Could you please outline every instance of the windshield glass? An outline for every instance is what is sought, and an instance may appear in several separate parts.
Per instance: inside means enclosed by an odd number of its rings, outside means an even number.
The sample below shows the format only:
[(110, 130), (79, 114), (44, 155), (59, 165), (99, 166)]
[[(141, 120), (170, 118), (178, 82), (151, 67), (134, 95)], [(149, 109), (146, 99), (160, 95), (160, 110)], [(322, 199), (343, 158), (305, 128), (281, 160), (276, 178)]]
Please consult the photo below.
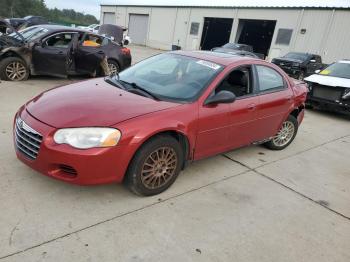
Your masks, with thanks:
[(307, 60), (308, 56), (308, 54), (302, 53), (296, 53), (293, 52), (289, 53), (284, 56), (285, 58), (289, 58), (297, 60), (303, 61)]
[[(26, 41), (29, 41), (34, 40), (40, 37), (48, 32), (48, 29), (40, 27), (31, 27), (18, 31), (18, 33), (20, 33)], [(18, 40), (22, 40), (19, 35), (15, 32), (14, 32), (9, 35), (10, 36)]]
[(190, 57), (168, 53), (155, 56), (145, 60), (120, 73), (120, 81), (129, 83), (133, 83), (163, 100), (182, 101), (193, 101), (206, 87), (215, 76), (222, 70), (222, 66), (214, 63)]
[(348, 63), (336, 63), (332, 64), (324, 69), (319, 73), (322, 75), (326, 75), (335, 77), (346, 78), (350, 79), (350, 62)]

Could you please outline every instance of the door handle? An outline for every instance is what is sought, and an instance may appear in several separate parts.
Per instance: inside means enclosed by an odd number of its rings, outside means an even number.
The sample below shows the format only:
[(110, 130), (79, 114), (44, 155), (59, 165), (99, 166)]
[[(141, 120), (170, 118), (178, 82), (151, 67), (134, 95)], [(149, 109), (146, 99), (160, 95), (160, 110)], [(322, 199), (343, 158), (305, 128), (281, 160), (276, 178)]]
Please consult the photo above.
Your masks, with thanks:
[(65, 53), (62, 51), (60, 51), (56, 54), (63, 55)]
[(96, 53), (100, 54), (104, 54), (104, 52), (103, 51), (99, 51)]

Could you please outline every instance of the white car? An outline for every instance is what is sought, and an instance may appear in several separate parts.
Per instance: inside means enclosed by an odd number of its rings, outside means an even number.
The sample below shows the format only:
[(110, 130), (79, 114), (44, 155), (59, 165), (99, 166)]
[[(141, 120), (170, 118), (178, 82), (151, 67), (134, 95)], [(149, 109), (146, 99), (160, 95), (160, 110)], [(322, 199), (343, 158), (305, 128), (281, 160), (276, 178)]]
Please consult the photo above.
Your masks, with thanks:
[(308, 83), (309, 90), (307, 102), (308, 106), (316, 107), (347, 114), (350, 114), (350, 60), (341, 60), (330, 65), (322, 70), (318, 70), (312, 75), (303, 79)]

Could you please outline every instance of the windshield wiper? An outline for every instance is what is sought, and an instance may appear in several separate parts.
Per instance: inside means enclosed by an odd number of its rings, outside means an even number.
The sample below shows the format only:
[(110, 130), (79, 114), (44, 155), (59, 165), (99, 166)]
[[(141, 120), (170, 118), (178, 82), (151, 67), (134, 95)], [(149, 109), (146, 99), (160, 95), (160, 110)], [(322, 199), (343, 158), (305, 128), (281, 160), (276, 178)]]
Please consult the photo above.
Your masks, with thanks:
[(110, 76), (106, 76), (104, 80), (108, 83), (112, 85), (121, 89), (126, 90), (125, 86), (123, 85), (122, 85), (121, 81), (117, 80), (113, 80)]
[(156, 100), (160, 100), (160, 98), (156, 95), (153, 93), (142, 87), (141, 87), (134, 82), (130, 83), (123, 80), (119, 80), (119, 81), (131, 86), (133, 88), (131, 89), (127, 89), (127, 91), (133, 91), (140, 90), (142, 93), (147, 95), (147, 96), (152, 98)]

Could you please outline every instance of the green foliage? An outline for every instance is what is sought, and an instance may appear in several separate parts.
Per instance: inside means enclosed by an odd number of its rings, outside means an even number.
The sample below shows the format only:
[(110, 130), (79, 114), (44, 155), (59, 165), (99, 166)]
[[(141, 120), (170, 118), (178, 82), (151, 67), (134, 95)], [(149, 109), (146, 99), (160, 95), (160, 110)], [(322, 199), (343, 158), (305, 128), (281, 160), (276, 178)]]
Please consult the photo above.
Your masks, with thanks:
[(88, 25), (98, 23), (98, 20), (92, 15), (86, 15), (82, 13), (75, 11), (71, 9), (66, 9), (60, 10), (56, 8), (52, 9), (47, 8), (44, 0), (0, 0), (0, 17), (7, 18), (15, 17), (19, 18), (24, 17), (30, 15), (42, 16), (46, 18), (51, 22), (56, 23), (65, 24)]

